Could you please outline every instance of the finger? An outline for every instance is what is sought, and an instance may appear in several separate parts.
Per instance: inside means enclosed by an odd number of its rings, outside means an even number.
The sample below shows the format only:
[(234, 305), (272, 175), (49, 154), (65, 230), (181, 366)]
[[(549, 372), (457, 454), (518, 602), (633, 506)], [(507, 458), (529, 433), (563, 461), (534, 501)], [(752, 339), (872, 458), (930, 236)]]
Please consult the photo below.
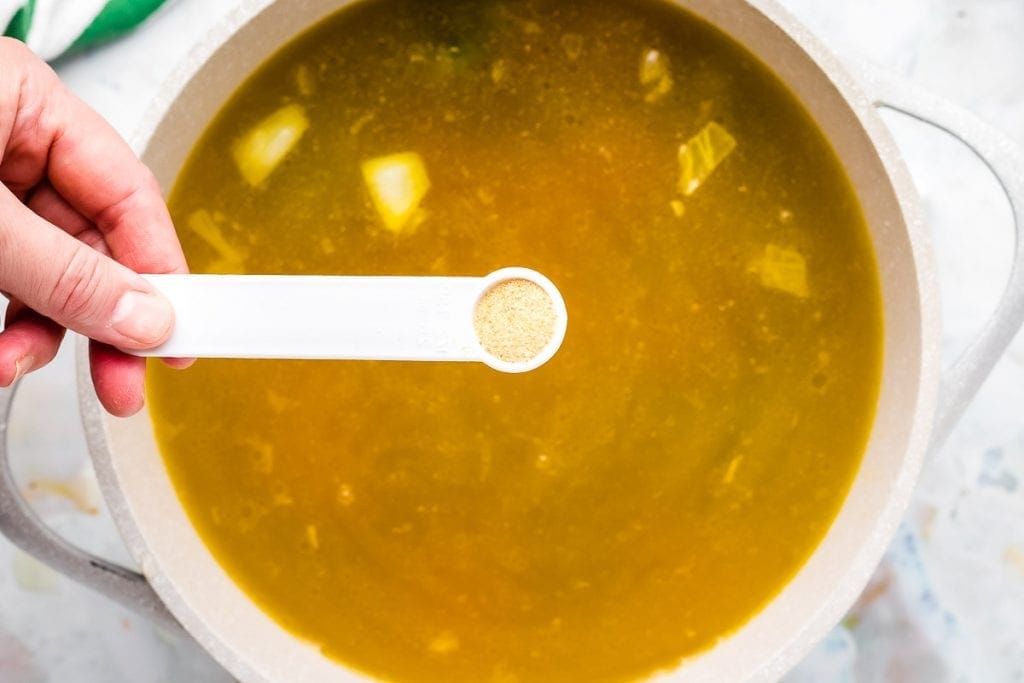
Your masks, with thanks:
[[(0, 83), (0, 147), (4, 152), (2, 179), (16, 192), (31, 187), (46, 177), (64, 199), (102, 232), (113, 256), (133, 270), (154, 273), (187, 272), (186, 264), (158, 185), (151, 173), (107, 122), (64, 87), (51, 69), (23, 47), (9, 41), (0, 41), (0, 63), (4, 64), (5, 75)], [(14, 114), (6, 112), (8, 103), (16, 103)]]
[(4, 69), (4, 78), (0, 80), (0, 181), (20, 199), (24, 199), (46, 176), (52, 127), (45, 122), (45, 104), (49, 98), (48, 94), (59, 80), (54, 72), (39, 60), (22, 42), (0, 36), (0, 62)]
[(127, 417), (138, 412), (144, 406), (144, 383), (146, 359), (128, 355), (110, 346), (90, 340), (89, 352), (91, 377), (100, 403), (111, 414), (118, 417)]
[[(36, 214), (52, 223), (80, 241), (108, 256), (110, 252), (102, 233), (73, 207), (47, 182), (44, 182), (33, 191), (27, 204)], [(169, 358), (164, 360), (168, 366), (177, 369), (189, 368), (194, 362), (194, 358)]]
[(93, 223), (87, 219), (73, 207), (47, 182), (43, 182), (31, 192), (26, 203), (29, 208), (42, 218), (63, 230), (80, 241), (108, 256), (110, 252), (103, 235)]
[(13, 301), (8, 307), (4, 329), (0, 334), (0, 386), (9, 386), (26, 374), (50, 362), (57, 353), (65, 331), (60, 325)]
[(4, 187), (0, 185), (0, 287), (10, 292), (32, 309), (64, 326), (97, 340), (125, 349), (145, 349), (160, 345), (170, 334), (174, 320), (172, 305), (144, 279), (131, 270), (85, 245), (41, 218), (21, 203)]

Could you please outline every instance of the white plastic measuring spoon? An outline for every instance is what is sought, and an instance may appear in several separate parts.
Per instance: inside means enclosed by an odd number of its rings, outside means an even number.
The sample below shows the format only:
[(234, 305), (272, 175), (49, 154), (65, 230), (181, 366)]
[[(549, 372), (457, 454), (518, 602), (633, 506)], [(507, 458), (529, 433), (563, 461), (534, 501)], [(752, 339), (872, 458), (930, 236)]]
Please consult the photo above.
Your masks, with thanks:
[[(332, 359), (431, 361), (478, 361), (502, 372), (524, 372), (537, 368), (551, 358), (563, 342), (567, 324), (567, 311), (561, 294), (549, 279), (532, 269), (514, 267), (501, 269), (483, 277), (218, 275), (144, 275), (171, 302), (177, 318), (172, 336), (158, 348), (133, 353), (144, 356), (179, 357)], [(522, 362), (505, 361), (484, 349), (474, 323), (474, 313), (481, 298), (498, 284), (522, 279), (538, 285), (549, 297), (555, 315), (550, 339), (536, 355)]]

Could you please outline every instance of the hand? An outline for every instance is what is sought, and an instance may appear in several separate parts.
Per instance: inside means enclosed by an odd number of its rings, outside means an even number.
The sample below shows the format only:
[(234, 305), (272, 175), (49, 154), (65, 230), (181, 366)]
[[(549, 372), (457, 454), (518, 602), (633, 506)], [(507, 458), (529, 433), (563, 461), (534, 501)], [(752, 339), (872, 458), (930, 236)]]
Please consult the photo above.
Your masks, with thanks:
[[(45, 365), (55, 356), (66, 327), (89, 337), (91, 376), (100, 401), (113, 415), (128, 416), (143, 406), (144, 360), (118, 351), (154, 348), (169, 336), (175, 319), (169, 302), (136, 273), (187, 272), (186, 264), (156, 180), (109, 124), (65, 88), (54, 72), (19, 42), (0, 37), (0, 288), (10, 300), (0, 341), (0, 386), (7, 386), (26, 373)], [(188, 363), (168, 361), (181, 367)]]

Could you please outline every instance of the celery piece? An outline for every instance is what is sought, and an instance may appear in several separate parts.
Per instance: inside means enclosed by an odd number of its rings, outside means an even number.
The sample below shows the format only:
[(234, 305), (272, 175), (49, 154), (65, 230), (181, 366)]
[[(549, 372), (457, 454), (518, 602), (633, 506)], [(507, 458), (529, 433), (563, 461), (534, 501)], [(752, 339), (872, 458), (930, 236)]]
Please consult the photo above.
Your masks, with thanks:
[(805, 259), (796, 249), (783, 247), (768, 243), (762, 256), (754, 260), (748, 270), (759, 275), (762, 285), (769, 288), (779, 290), (801, 298), (809, 297)]
[(315, 92), (316, 86), (315, 78), (312, 70), (308, 64), (303, 63), (296, 68), (295, 75), (296, 85), (300, 94), (304, 96), (310, 96)]
[(244, 273), (244, 262), (247, 255), (246, 251), (230, 244), (221, 230), (216, 219), (210, 212), (203, 209), (199, 209), (191, 213), (186, 220), (187, 226), (198, 236), (215, 252), (218, 257), (207, 264), (205, 271), (209, 273), (230, 274), (237, 274)]
[(672, 89), (673, 81), (670, 71), (669, 59), (664, 53), (654, 49), (647, 49), (642, 53), (639, 70), (639, 79), (641, 84), (646, 90), (644, 100), (649, 103), (656, 102), (664, 96)]
[(715, 122), (710, 122), (679, 148), (678, 157), (680, 166), (679, 191), (686, 196), (692, 195), (707, 179), (716, 168), (736, 147), (736, 141), (726, 129)]

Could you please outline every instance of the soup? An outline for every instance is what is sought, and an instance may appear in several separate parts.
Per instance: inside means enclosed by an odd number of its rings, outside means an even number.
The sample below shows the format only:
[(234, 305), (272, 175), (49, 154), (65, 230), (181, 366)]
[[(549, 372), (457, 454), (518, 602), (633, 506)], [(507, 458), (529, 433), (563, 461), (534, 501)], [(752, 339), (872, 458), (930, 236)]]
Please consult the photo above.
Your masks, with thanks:
[(150, 365), (149, 399), (158, 442), (181, 502), (213, 555), (243, 590), (282, 626), (347, 666), (384, 680), (418, 682), (627, 681), (675, 666), (737, 629), (778, 593), (820, 542), (849, 490), (870, 431), (880, 382), (882, 318), (878, 276), (866, 225), (843, 169), (806, 111), (765, 66), (714, 27), (674, 6), (651, 0), (554, 2), (368, 0), (352, 4), (282, 49), (243, 84), (204, 133), (179, 177), (169, 202), (191, 265), (196, 272), (479, 275), (513, 264), (535, 268), (556, 282), (569, 308), (569, 327), (560, 351), (542, 368), (520, 375), (503, 375), (479, 364), (204, 360), (185, 373)]

